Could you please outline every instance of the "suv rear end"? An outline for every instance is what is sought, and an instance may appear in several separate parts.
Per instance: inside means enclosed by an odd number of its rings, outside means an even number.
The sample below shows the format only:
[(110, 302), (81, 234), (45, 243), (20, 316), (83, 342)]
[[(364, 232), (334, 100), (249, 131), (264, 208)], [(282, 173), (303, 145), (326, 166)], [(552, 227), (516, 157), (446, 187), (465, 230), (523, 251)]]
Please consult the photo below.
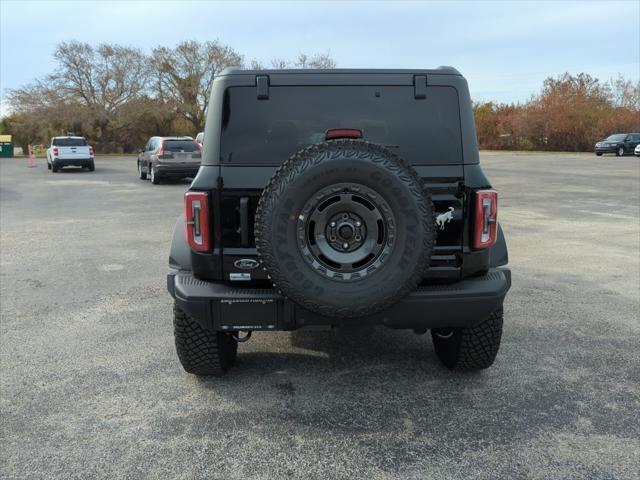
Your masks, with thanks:
[[(288, 330), (315, 325), (381, 324), (423, 333), (430, 329), (440, 358), (450, 368), (476, 369), (489, 367), (498, 351), (502, 322), (502, 302), (510, 286), (506, 244), (497, 220), (497, 195), (480, 167), (467, 81), (454, 69), (446, 67), (433, 70), (407, 71), (363, 70), (301, 71), (252, 71), (226, 70), (214, 82), (205, 132), (207, 139), (202, 166), (185, 199), (185, 217), (177, 222), (171, 253), (168, 289), (176, 301), (176, 343), (183, 366), (194, 374), (223, 373), (233, 362), (238, 343), (255, 330)], [(383, 185), (370, 190), (362, 172), (382, 158), (388, 170), (408, 186), (419, 186), (416, 202), (419, 222), (415, 226), (403, 221), (401, 212), (379, 229), (380, 244), (405, 243), (419, 230), (418, 242), (405, 251), (424, 251), (393, 267), (415, 271), (380, 301), (366, 276), (382, 280), (386, 268), (390, 278), (400, 277), (383, 264), (384, 249), (372, 250), (381, 260), (363, 258), (344, 270), (340, 260), (364, 247), (355, 240), (378, 229), (358, 230), (366, 208), (328, 218), (326, 229), (312, 234), (306, 223), (299, 232), (312, 243), (324, 241), (323, 252), (337, 252), (334, 259), (300, 246), (278, 241), (278, 204), (287, 201), (287, 192), (295, 187), (288, 177), (306, 174), (309, 191), (299, 205), (311, 203), (323, 175), (346, 192), (327, 196), (326, 205), (344, 194), (382, 216), (393, 202), (395, 184), (385, 194), (377, 195)], [(201, 354), (185, 347), (185, 330), (204, 337), (216, 359), (203, 368), (192, 361)], [(464, 346), (476, 329), (486, 342), (491, 339), (490, 353), (478, 362), (465, 360), (469, 347), (486, 349), (486, 345)], [(317, 167), (332, 154), (345, 157), (334, 166), (353, 164), (351, 182), (342, 184), (331, 167)], [(296, 207), (281, 227), (305, 221), (306, 208)], [(286, 255), (314, 257), (306, 263), (286, 265)], [(304, 284), (314, 285), (317, 279), (325, 293), (304, 292)], [(349, 236), (343, 238), (331, 225), (337, 222)], [(302, 164), (317, 168), (317, 175), (303, 172)], [(327, 296), (326, 287), (335, 287), (334, 294)], [(332, 296), (345, 298), (333, 305)], [(377, 288), (382, 296), (383, 282)]]
[(48, 168), (54, 173), (63, 168), (69, 166), (77, 166), (86, 168), (90, 171), (95, 171), (94, 149), (88, 145), (84, 137), (74, 136), (61, 136), (52, 138), (50, 147), (47, 151), (47, 160)]
[(201, 145), (189, 137), (151, 137), (144, 148), (139, 151), (137, 166), (139, 178), (143, 180), (148, 177), (153, 184), (157, 185), (164, 179), (171, 178), (176, 179), (193, 177), (197, 174), (201, 161)]

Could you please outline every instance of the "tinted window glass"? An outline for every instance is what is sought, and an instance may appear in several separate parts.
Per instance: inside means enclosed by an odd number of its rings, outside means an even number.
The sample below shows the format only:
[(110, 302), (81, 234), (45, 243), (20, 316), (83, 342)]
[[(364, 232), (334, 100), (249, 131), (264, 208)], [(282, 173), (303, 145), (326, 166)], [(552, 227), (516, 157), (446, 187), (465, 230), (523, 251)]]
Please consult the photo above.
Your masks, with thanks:
[(198, 145), (192, 140), (164, 140), (163, 145), (163, 150), (169, 152), (193, 152), (199, 150)]
[(62, 147), (81, 146), (86, 146), (87, 144), (84, 138), (55, 138), (53, 141), (53, 145)]
[(626, 137), (626, 135), (624, 134), (616, 134), (608, 137), (606, 140), (611, 141), (624, 141), (624, 140)]
[(338, 128), (353, 128), (362, 130), (364, 139), (387, 146), (412, 164), (462, 163), (461, 136), (457, 91), (451, 87), (427, 87), (427, 99), (415, 99), (413, 86), (336, 86), (306, 87), (270, 87), (268, 100), (257, 100), (255, 87), (231, 87), (225, 93), (221, 139), (221, 162), (227, 163), (279, 164), (298, 150), (310, 144), (323, 142), (326, 130)]

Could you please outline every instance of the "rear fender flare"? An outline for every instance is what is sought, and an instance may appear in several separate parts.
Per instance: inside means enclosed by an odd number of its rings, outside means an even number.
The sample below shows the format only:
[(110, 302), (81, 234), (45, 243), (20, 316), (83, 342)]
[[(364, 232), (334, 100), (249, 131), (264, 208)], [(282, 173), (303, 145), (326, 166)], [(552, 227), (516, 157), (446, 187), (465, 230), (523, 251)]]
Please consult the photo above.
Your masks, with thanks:
[(169, 264), (172, 269), (192, 271), (191, 256), (191, 250), (184, 236), (184, 215), (181, 215), (176, 222), (174, 229), (169, 259)]
[(490, 267), (494, 268), (508, 264), (508, 254), (506, 242), (504, 234), (500, 224), (498, 224), (498, 228), (496, 241), (490, 249)]

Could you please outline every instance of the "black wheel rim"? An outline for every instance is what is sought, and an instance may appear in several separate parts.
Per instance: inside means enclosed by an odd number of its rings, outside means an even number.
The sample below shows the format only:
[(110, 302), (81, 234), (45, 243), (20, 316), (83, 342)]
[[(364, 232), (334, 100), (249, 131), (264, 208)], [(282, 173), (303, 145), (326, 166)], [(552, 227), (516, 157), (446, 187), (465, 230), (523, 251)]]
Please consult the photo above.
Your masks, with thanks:
[(377, 192), (363, 185), (350, 183), (332, 185), (321, 190), (312, 195), (303, 208), (298, 218), (297, 233), (299, 246), (305, 259), (317, 272), (334, 280), (352, 282), (366, 277), (377, 271), (392, 251), (396, 236), (396, 225), (395, 218), (388, 204)]

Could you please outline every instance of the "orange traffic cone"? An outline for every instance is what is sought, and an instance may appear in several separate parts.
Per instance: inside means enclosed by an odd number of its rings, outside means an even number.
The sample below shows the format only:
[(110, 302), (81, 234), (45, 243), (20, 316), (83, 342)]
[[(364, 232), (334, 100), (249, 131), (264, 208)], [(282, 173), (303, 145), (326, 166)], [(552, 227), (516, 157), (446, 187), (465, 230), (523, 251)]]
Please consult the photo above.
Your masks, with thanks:
[(31, 145), (29, 143), (28, 148), (28, 168), (32, 168), (36, 167), (35, 160), (35, 158), (31, 149)]

